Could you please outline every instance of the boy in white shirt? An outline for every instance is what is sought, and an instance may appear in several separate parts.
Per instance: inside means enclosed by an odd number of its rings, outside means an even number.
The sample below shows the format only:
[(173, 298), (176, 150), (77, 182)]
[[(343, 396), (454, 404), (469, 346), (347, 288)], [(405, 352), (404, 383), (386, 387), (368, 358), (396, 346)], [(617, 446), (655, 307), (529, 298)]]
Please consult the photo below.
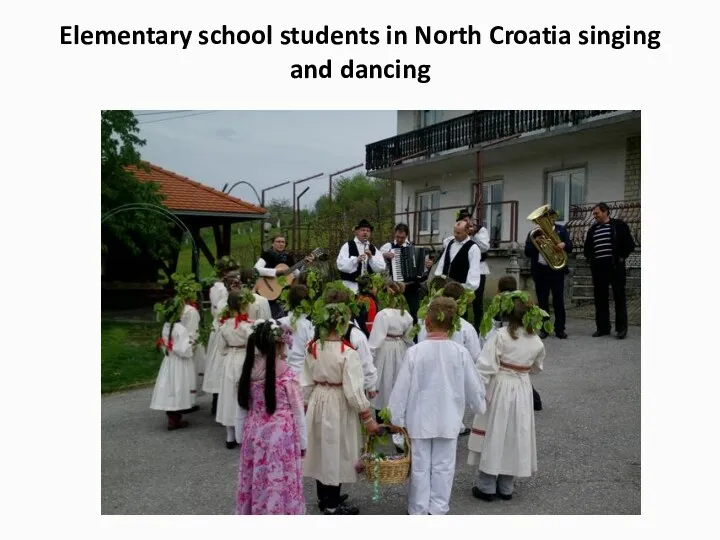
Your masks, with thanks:
[(478, 375), (472, 358), (464, 347), (447, 337), (457, 310), (456, 302), (450, 298), (438, 297), (431, 302), (425, 320), (428, 332), (426, 340), (409, 349), (390, 397), (389, 407), (393, 425), (406, 428), (411, 441), (412, 461), (408, 499), (408, 515), (443, 515), (448, 513), (456, 462), (457, 435), (461, 425), (466, 403), (479, 414), (486, 410), (484, 385)]

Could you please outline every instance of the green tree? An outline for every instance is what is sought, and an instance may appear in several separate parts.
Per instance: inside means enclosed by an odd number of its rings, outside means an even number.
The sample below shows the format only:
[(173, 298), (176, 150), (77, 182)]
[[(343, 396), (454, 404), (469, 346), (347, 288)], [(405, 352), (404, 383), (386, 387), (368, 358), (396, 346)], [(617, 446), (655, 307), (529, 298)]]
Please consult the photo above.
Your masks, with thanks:
[[(138, 135), (139, 131), (137, 119), (132, 111), (101, 111), (101, 209), (102, 215), (123, 205), (134, 203), (147, 203), (164, 207), (163, 198), (156, 184), (138, 181), (129, 168), (135, 167), (144, 168), (138, 148), (146, 143)], [(134, 258), (133, 264), (138, 264), (144, 270), (138, 273), (156, 276), (163, 259), (173, 256), (178, 246), (178, 235), (176, 227), (170, 219), (153, 211), (144, 209), (119, 212), (102, 223), (102, 250), (104, 261), (112, 267), (128, 265), (128, 257)]]

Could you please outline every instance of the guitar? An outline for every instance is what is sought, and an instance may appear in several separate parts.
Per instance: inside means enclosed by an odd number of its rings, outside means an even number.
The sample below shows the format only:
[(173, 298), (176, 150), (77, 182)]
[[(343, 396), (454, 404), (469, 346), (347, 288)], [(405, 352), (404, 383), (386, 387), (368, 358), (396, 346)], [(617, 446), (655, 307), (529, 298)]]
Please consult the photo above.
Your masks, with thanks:
[[(261, 276), (256, 282), (253, 291), (270, 301), (278, 299), (284, 288), (291, 285), (295, 279), (294, 271), (307, 263), (304, 259), (290, 267), (284, 264), (279, 264), (275, 267), (276, 273), (276, 277), (265, 277)], [(316, 259), (325, 253), (325, 249), (317, 248), (310, 254)], [(280, 284), (280, 277), (284, 277), (284, 282)]]

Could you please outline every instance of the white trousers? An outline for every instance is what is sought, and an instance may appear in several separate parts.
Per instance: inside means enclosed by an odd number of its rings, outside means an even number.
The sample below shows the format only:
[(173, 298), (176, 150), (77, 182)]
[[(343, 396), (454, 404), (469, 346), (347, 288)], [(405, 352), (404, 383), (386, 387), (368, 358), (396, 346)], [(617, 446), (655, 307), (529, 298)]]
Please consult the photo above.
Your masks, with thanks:
[(433, 438), (435, 439), (411, 439), (411, 469), (408, 499), (408, 514), (413, 515), (443, 515), (448, 513), (456, 462), (457, 439)]

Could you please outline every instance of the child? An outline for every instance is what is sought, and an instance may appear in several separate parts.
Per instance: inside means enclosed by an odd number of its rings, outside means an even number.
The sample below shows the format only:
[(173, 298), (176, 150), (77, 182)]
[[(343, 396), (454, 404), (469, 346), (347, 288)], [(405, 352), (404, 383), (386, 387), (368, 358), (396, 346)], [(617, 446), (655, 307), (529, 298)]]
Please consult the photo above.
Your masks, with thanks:
[(347, 506), (340, 496), (341, 484), (357, 482), (356, 465), (360, 457), (361, 440), (360, 418), (370, 433), (376, 433), (380, 430), (372, 414), (372, 408), (364, 393), (362, 364), (358, 353), (341, 338), (348, 326), (351, 314), (349, 307), (345, 304), (326, 304), (317, 312), (318, 318), (312, 322), (319, 328), (321, 339), (310, 341), (301, 381), (307, 405), (306, 419), (308, 434), (307, 452), (304, 461), (304, 476), (316, 479), (320, 507), (326, 515), (355, 515), (359, 513), (358, 508)]
[(227, 307), (227, 299), (230, 292), (238, 291), (240, 286), (239, 275), (238, 271), (229, 271), (224, 274), (223, 283), (224, 295), (217, 286), (217, 304), (212, 301), (211, 308), (213, 312), (213, 329), (209, 338), (206, 359), (202, 388), (204, 392), (213, 394), (213, 398), (211, 410), (211, 415), (216, 417), (218, 400), (225, 363), (225, 354), (224, 343), (219, 336), (219, 331), (221, 324), (221, 318)]
[(255, 269), (245, 269), (240, 272), (240, 283), (251, 290), (254, 297), (254, 301), (249, 307), (249, 315), (252, 320), (267, 320), (272, 318), (271, 308), (268, 300), (262, 296), (254, 292), (255, 280)]
[(221, 375), (216, 421), (226, 427), (226, 447), (231, 450), (237, 446), (235, 431), (238, 383), (240, 378), (246, 353), (246, 347), (251, 328), (251, 321), (248, 315), (248, 309), (253, 300), (252, 292), (248, 289), (242, 287), (240, 290), (231, 292), (228, 299), (228, 309), (219, 329), (219, 346), (224, 353), (224, 369)]
[[(498, 294), (505, 292), (512, 292), (518, 289), (517, 281), (513, 276), (505, 275), (498, 280)], [(499, 328), (503, 326), (502, 316), (498, 315), (494, 320), (493, 327), (486, 336), (480, 338), (481, 347), (483, 347), (496, 331)]]
[(368, 340), (368, 345), (377, 370), (378, 384), (378, 394), (372, 402), (374, 409), (379, 412), (387, 406), (389, 398), (408, 349), (413, 343), (410, 336), (413, 326), (413, 318), (407, 310), (407, 304), (403, 293), (404, 289), (403, 284), (393, 282), (386, 286), (386, 290), (382, 297), (382, 309), (375, 318)]
[(241, 446), (236, 503), (236, 515), (305, 515), (305, 505), (303, 491), (302, 462), (307, 444), (302, 392), (294, 372), (285, 362), (286, 348), (292, 344), (291, 329), (272, 320), (255, 323), (247, 343), (247, 350), (238, 389), (238, 404), (235, 431), (235, 438)]
[(376, 296), (377, 292), (374, 286), (371, 275), (366, 274), (357, 278), (358, 290), (358, 302), (361, 307), (357, 320), (358, 326), (367, 338), (369, 336), (378, 311), (378, 305)]
[[(201, 389), (202, 381), (201, 377), (204, 371), (206, 360), (206, 353), (203, 346), (197, 343), (201, 320), (201, 316), (197, 299), (197, 292), (186, 286), (178, 287), (178, 293), (184, 301), (184, 308), (181, 317), (181, 322), (188, 332), (191, 345), (193, 352), (192, 357), (196, 375), (195, 389)], [(199, 406), (195, 405), (190, 409), (182, 412), (189, 413), (199, 410)]]
[(187, 330), (180, 321), (181, 314), (185, 306), (180, 297), (168, 299), (163, 308), (164, 323), (161, 338), (157, 341), (164, 353), (164, 358), (159, 371), (152, 396), (150, 409), (166, 411), (168, 421), (167, 430), (174, 430), (187, 427), (189, 423), (182, 419), (182, 412), (191, 409), (195, 404), (195, 386), (196, 380), (190, 338)]
[(458, 433), (462, 423), (466, 402), (477, 414), (485, 411), (485, 390), (470, 355), (464, 347), (447, 338), (457, 309), (455, 301), (449, 298), (439, 297), (431, 302), (425, 320), (429, 338), (409, 349), (390, 398), (389, 406), (393, 425), (406, 428), (411, 441), (411, 468), (408, 501), (408, 515), (447, 514), (454, 476)]
[(314, 333), (314, 327), (312, 323), (308, 318), (306, 313), (298, 312), (298, 310), (303, 301), (308, 298), (308, 287), (304, 285), (293, 284), (289, 289), (288, 298), (289, 313), (278, 322), (291, 328), (293, 335), (293, 343), (288, 356), (287, 363), (297, 374), (301, 373), (303, 369), (307, 344), (313, 339)]
[(534, 306), (523, 301), (521, 292), (506, 293), (513, 301), (511, 310), (504, 314), (509, 326), (499, 328), (486, 345), (477, 364), (477, 369), (484, 381), (488, 386), (488, 411), (484, 414), (476, 415), (468, 446), (470, 450), (468, 460), (469, 465), (479, 465), (478, 479), (472, 490), (473, 497), (492, 502), (496, 493), (504, 500), (512, 499), (515, 477), (529, 477), (537, 470), (534, 414), (531, 407), (532, 391), (529, 373), (533, 370), (542, 370), (545, 353), (543, 342), (531, 326), (523, 326), (523, 318)]

